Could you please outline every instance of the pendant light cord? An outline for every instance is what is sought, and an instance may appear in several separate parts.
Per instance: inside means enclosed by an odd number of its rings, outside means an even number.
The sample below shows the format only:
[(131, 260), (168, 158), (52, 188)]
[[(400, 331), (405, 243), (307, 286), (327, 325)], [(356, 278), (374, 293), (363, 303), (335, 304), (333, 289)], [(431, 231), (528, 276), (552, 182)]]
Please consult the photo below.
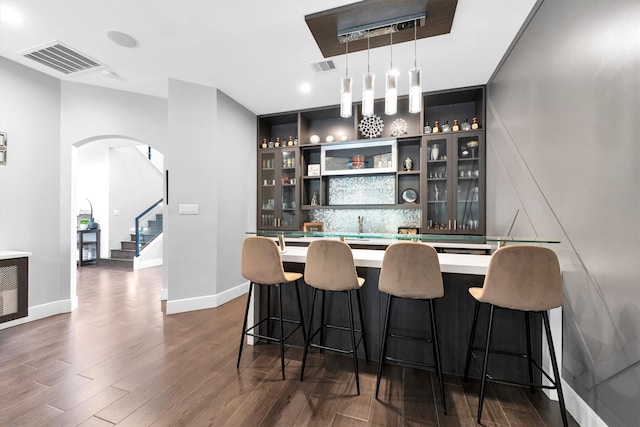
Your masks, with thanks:
[(346, 67), (346, 77), (350, 76), (349, 75), (348, 64), (348, 44), (349, 40), (347, 35), (346, 42), (346, 51), (345, 55)]
[(370, 73), (370, 40), (369, 33), (367, 33), (367, 46), (368, 64), (368, 73)]
[(418, 20), (414, 21), (414, 67), (417, 67), (417, 30)]

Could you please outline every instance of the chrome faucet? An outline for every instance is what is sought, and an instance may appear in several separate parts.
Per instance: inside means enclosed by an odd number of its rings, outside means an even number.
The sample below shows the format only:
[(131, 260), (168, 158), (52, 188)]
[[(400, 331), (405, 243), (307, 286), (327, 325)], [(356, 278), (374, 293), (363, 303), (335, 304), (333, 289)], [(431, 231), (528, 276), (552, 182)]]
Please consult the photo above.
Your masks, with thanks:
[(358, 216), (358, 232), (359, 234), (363, 233), (363, 223), (364, 217), (362, 216)]

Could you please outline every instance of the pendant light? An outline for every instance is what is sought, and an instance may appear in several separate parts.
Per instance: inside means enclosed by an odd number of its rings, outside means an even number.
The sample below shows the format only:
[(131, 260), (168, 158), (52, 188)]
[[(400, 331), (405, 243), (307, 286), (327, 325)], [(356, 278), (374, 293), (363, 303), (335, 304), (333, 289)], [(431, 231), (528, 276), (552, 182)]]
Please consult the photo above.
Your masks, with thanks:
[(374, 112), (374, 90), (375, 74), (370, 72), (370, 60), (369, 56), (370, 48), (370, 40), (367, 33), (367, 45), (368, 65), (367, 72), (363, 76), (363, 84), (362, 107), (362, 115), (366, 117), (372, 116)]
[(415, 21), (414, 26), (414, 67), (409, 70), (409, 113), (417, 113), (421, 112), (422, 96), (421, 77), (422, 69), (417, 66), (417, 21)]
[(344, 118), (352, 117), (352, 80), (349, 75), (348, 66), (348, 37), (347, 35), (346, 44), (346, 52), (345, 56), (346, 66), (346, 75), (342, 78), (341, 83), (341, 95), (340, 112), (340, 116)]
[(386, 73), (385, 79), (386, 83), (385, 88), (385, 115), (393, 115), (397, 113), (397, 87), (399, 71), (393, 68), (393, 55), (392, 51), (393, 39), (393, 34), (391, 31), (390, 36), (390, 69)]

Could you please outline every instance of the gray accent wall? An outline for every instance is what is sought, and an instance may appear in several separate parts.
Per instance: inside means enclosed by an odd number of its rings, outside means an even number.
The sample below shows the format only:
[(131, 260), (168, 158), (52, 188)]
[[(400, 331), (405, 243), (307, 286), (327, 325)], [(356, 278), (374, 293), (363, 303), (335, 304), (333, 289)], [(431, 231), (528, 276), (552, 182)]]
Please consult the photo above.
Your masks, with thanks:
[(61, 213), (59, 208), (60, 186), (60, 98), (61, 86), (59, 80), (0, 57), (0, 130), (8, 134), (7, 165), (0, 166), (0, 249), (32, 252), (29, 262), (29, 307), (37, 306), (56, 301), (70, 301), (69, 281), (65, 276), (66, 265), (61, 260)]
[(562, 239), (562, 244), (554, 247), (559, 254), (564, 274), (565, 297), (562, 338), (562, 375), (565, 382), (610, 426), (637, 425), (640, 414), (640, 268), (640, 146), (638, 135), (640, 111), (640, 3), (636, 0), (566, 0), (543, 2), (488, 85), (487, 105), (489, 121), (486, 125), (488, 146), (487, 172), (489, 234), (505, 233), (518, 212), (512, 235), (532, 235)]

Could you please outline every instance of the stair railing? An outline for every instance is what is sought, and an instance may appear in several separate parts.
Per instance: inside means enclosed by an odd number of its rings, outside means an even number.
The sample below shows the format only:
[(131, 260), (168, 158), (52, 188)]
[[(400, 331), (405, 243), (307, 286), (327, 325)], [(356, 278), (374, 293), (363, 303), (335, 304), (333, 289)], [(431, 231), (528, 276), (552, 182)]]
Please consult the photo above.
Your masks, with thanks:
[(164, 199), (160, 199), (152, 205), (145, 210), (135, 218), (135, 255), (137, 258), (140, 254), (141, 245), (140, 232), (140, 220), (151, 211), (162, 203)]

